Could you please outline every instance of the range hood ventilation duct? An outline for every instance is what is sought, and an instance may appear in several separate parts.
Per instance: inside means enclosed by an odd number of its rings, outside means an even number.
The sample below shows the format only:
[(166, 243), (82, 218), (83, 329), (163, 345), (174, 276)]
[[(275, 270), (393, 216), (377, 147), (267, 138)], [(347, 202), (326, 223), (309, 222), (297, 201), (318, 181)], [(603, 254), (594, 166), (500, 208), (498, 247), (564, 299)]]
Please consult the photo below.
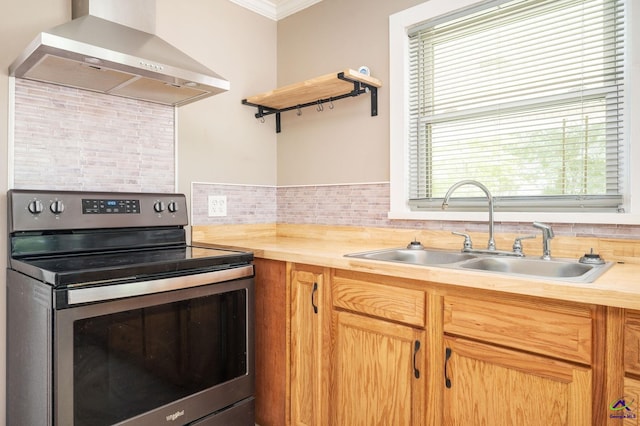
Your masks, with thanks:
[(17, 77), (173, 106), (184, 105), (229, 90), (231, 84), (225, 79), (155, 35), (155, 0), (72, 0), (72, 21), (40, 33), (9, 68), (9, 75)]

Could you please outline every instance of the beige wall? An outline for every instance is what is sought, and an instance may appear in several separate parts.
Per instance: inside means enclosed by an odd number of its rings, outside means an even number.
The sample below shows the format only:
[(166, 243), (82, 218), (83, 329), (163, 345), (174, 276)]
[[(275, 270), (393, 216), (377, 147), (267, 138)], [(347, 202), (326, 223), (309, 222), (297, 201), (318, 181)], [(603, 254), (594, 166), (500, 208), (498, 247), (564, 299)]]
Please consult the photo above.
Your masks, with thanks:
[(4, 424), (6, 408), (5, 387), (5, 334), (6, 324), (5, 315), (6, 309), (5, 286), (6, 251), (6, 192), (8, 188), (8, 166), (9, 102), (9, 87), (8, 68), (18, 54), (36, 35), (42, 29), (54, 26), (69, 19), (71, 15), (69, 0), (25, 0), (18, 2), (3, 2), (0, 17), (0, 80), (0, 165), (0, 225), (0, 255), (0, 424)]
[(230, 81), (231, 91), (179, 108), (177, 117), (178, 137), (178, 191), (189, 193), (191, 182), (207, 182), (276, 185), (276, 137), (271, 128), (255, 119), (253, 108), (240, 104), (243, 98), (272, 89), (276, 82), (276, 25), (274, 21), (242, 8), (227, 0), (191, 0), (187, 1), (157, 0), (157, 33), (164, 39), (178, 47)]
[(357, 68), (362, 65), (369, 66), (372, 75), (382, 81), (383, 86), (379, 91), (379, 115), (371, 118), (369, 95), (337, 101), (333, 110), (325, 108), (323, 112), (316, 112), (314, 108), (306, 108), (300, 117), (293, 111), (282, 114), (282, 132), (278, 137), (278, 185), (380, 182), (389, 181), (389, 91), (388, 18), (391, 14), (423, 2), (419, 0), (370, 1), (366, 0), (325, 0), (278, 22), (278, 86), (285, 85), (347, 68)]

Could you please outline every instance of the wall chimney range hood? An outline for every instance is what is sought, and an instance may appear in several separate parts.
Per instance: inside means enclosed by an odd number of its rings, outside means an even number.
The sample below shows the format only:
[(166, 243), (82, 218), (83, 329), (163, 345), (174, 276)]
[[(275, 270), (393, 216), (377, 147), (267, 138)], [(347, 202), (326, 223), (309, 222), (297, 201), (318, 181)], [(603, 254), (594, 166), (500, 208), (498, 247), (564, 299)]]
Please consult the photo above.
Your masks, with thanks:
[(72, 0), (72, 21), (40, 33), (9, 68), (9, 75), (17, 77), (173, 106), (181, 106), (229, 90), (231, 84), (222, 77), (155, 35), (155, 0)]

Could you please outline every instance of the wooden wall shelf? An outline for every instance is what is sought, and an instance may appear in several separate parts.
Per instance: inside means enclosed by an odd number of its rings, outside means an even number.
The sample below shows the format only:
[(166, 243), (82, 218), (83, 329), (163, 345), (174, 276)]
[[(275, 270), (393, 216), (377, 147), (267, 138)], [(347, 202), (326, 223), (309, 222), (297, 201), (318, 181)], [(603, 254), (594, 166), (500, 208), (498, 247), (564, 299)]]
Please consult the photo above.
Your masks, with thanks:
[(351, 69), (347, 69), (341, 72), (329, 74), (286, 86), (241, 100), (243, 104), (259, 108), (255, 115), (257, 119), (274, 113), (276, 117), (276, 132), (280, 134), (281, 128), (280, 116), (282, 112), (314, 106), (319, 110), (323, 109), (323, 104), (345, 98), (358, 96), (368, 91), (371, 95), (371, 116), (377, 116), (377, 89), (382, 86), (380, 80)]

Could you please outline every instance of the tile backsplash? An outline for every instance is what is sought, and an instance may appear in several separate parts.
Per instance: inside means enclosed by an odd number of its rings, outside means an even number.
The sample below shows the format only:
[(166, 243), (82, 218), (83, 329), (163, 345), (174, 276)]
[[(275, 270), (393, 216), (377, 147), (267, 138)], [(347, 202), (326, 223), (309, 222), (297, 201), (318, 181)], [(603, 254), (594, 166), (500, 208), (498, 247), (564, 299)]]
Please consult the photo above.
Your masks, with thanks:
[[(204, 183), (192, 183), (192, 190), (191, 217), (190, 224), (195, 225), (243, 224), (275, 223), (277, 219), (276, 196), (277, 189), (272, 186), (262, 186)], [(227, 216), (208, 217), (208, 196), (227, 196)]]
[(340, 225), (349, 226), (382, 227), (392, 226), (393, 222), (386, 217), (389, 205), (389, 185), (385, 183), (373, 183), (371, 184), (333, 185), (299, 186), (286, 186), (278, 188), (277, 193), (278, 223), (294, 224)]
[[(266, 187), (246, 185), (229, 185), (209, 183), (193, 183), (192, 217), (191, 224), (198, 225), (272, 223), (372, 227), (404, 228), (441, 231), (439, 230), (466, 232), (486, 232), (486, 222), (473, 223), (453, 221), (392, 220), (387, 218), (390, 200), (389, 183), (321, 185)], [(605, 224), (558, 223), (553, 225), (556, 235), (640, 240), (640, 226)], [(228, 216), (207, 218), (207, 203), (208, 195), (228, 195)], [(532, 234), (531, 223), (496, 223), (496, 232), (527, 234)]]
[(96, 191), (175, 192), (174, 107), (167, 106), (22, 79), (15, 79), (15, 90), (13, 162), (13, 188), (22, 189), (89, 190)]

